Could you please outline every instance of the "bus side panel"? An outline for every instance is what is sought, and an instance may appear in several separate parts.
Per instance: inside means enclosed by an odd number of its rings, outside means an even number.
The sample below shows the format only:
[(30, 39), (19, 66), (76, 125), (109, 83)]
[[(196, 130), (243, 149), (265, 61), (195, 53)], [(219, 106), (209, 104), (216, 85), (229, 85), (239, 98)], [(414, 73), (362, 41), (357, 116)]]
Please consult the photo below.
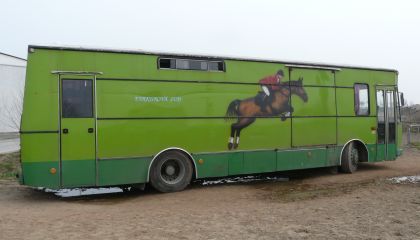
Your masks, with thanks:
[[(228, 141), (230, 134), (230, 124), (227, 124), (224, 119), (156, 119), (152, 120), (144, 119), (126, 119), (118, 120), (115, 119), (111, 120), (98, 120), (98, 153), (100, 159), (141, 156), (152, 156), (164, 149), (174, 147), (182, 148), (191, 153), (220, 152), (228, 151)], [(276, 118), (265, 118), (263, 119), (257, 119), (258, 124), (253, 124), (241, 132), (241, 142), (237, 150), (269, 150), (290, 148), (290, 118), (284, 122)]]
[(144, 157), (142, 158), (126, 158), (112, 159), (98, 160), (98, 182), (99, 186), (123, 185), (124, 184), (144, 183), (147, 182), (148, 167), (151, 161), (151, 157)]
[(39, 51), (37, 50), (33, 53), (28, 54), (28, 60), (25, 84), (23, 107), (20, 133), (21, 143), (21, 159), (23, 184), (36, 187), (46, 187), (56, 189), (60, 187), (59, 147), (58, 124), (58, 79), (56, 75), (51, 74), (51, 70), (57, 69), (57, 55), (49, 51)]
[[(396, 85), (395, 78), (395, 73), (371, 70), (351, 69), (342, 69), (342, 71), (336, 73), (337, 95), (338, 127), (338, 145), (342, 146), (350, 140), (353, 139), (360, 139), (365, 143), (368, 150), (369, 162), (385, 160), (385, 144), (376, 144), (377, 140), (377, 134), (376, 130), (377, 124), (376, 93), (376, 85)], [(356, 116), (354, 104), (355, 99), (354, 84), (358, 83), (369, 84), (369, 116)]]
[(59, 148), (58, 143), (58, 134), (51, 133), (45, 134), (32, 134), (21, 134), (21, 152), (22, 164), (23, 184), (36, 187), (46, 187), (56, 189), (60, 187), (59, 169), (60, 169), (59, 165), (58, 152)]
[[(277, 154), (277, 171), (282, 171), (298, 169), (313, 168), (329, 166), (330, 164), (327, 159), (327, 153), (326, 148), (309, 148), (307, 149), (302, 149), (279, 151)], [(334, 165), (335, 163), (331, 164)]]
[(336, 110), (335, 99), (334, 76), (333, 72), (328, 70), (304, 69), (291, 69), (291, 79), (293, 80), (302, 79), (303, 88), (306, 93), (308, 98), (306, 102), (298, 95), (292, 95), (291, 100), (292, 107), (294, 108), (292, 123), (292, 147), (309, 146), (313, 146), (332, 145), (336, 144)]
[(376, 125), (376, 117), (343, 117), (338, 119), (338, 141), (340, 146), (344, 146), (349, 140), (354, 139), (358, 139), (365, 143), (368, 149), (369, 157), (369, 161), (376, 161), (376, 131), (372, 130)]

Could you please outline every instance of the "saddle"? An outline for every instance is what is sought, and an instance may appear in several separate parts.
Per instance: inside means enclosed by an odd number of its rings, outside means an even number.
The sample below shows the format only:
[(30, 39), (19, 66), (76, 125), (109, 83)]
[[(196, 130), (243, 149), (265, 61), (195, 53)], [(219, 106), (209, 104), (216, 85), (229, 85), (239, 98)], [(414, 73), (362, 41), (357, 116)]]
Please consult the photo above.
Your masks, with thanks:
[(255, 103), (261, 107), (262, 109), (265, 105), (264, 100), (266, 96), (266, 95), (263, 91), (259, 91), (255, 97)]

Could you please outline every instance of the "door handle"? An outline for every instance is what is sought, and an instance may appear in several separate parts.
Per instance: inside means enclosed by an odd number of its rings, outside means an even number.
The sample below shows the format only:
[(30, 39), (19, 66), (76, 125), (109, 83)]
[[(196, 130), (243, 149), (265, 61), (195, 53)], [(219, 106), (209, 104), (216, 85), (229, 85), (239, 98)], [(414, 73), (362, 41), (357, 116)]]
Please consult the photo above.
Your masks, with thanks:
[(88, 133), (93, 133), (94, 129), (92, 128), (88, 128)]
[(64, 128), (62, 132), (64, 133), (62, 134), (67, 134), (69, 132), (67, 128)]

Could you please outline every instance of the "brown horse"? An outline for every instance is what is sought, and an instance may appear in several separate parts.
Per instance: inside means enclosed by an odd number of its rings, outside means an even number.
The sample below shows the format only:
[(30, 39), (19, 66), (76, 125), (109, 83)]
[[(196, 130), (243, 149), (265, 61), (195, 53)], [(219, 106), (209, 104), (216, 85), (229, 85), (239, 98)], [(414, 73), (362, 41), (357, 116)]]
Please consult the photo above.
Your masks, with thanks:
[(304, 102), (308, 102), (308, 97), (302, 85), (302, 79), (286, 82), (282, 83), (280, 89), (271, 92), (269, 101), (265, 109), (261, 109), (260, 105), (256, 103), (256, 99), (258, 96), (241, 100), (237, 99), (231, 102), (228, 107), (225, 117), (226, 120), (237, 118), (237, 122), (231, 125), (231, 134), (228, 143), (228, 149), (237, 148), (239, 144), (240, 134), (241, 130), (245, 128), (254, 122), (255, 122), (256, 118), (263, 118), (275, 116), (280, 116), (282, 121), (286, 120), (287, 118), (286, 114), (293, 112), (293, 108), (290, 104), (290, 98), (292, 94), (299, 96)]

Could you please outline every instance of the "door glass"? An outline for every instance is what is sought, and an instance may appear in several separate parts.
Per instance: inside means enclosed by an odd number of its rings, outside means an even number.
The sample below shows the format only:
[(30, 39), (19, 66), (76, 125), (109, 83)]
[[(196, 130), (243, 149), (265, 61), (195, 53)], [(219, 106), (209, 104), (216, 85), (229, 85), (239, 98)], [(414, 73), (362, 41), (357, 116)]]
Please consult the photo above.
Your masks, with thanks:
[(392, 91), (387, 91), (387, 111), (389, 127), (389, 134), (388, 143), (395, 143), (395, 135), (396, 131), (395, 126), (396, 128), (395, 119), (395, 109), (394, 92)]
[(367, 84), (355, 84), (354, 88), (355, 92), (355, 111), (356, 115), (369, 115), (370, 111), (369, 106), (369, 88)]
[(92, 118), (93, 116), (92, 80), (62, 80), (62, 118)]
[(384, 144), (385, 142), (385, 122), (384, 95), (384, 91), (382, 90), (377, 90), (377, 97), (376, 95), (377, 103), (377, 107), (378, 123), (378, 127), (377, 131), (378, 135), (378, 143), (380, 144)]

